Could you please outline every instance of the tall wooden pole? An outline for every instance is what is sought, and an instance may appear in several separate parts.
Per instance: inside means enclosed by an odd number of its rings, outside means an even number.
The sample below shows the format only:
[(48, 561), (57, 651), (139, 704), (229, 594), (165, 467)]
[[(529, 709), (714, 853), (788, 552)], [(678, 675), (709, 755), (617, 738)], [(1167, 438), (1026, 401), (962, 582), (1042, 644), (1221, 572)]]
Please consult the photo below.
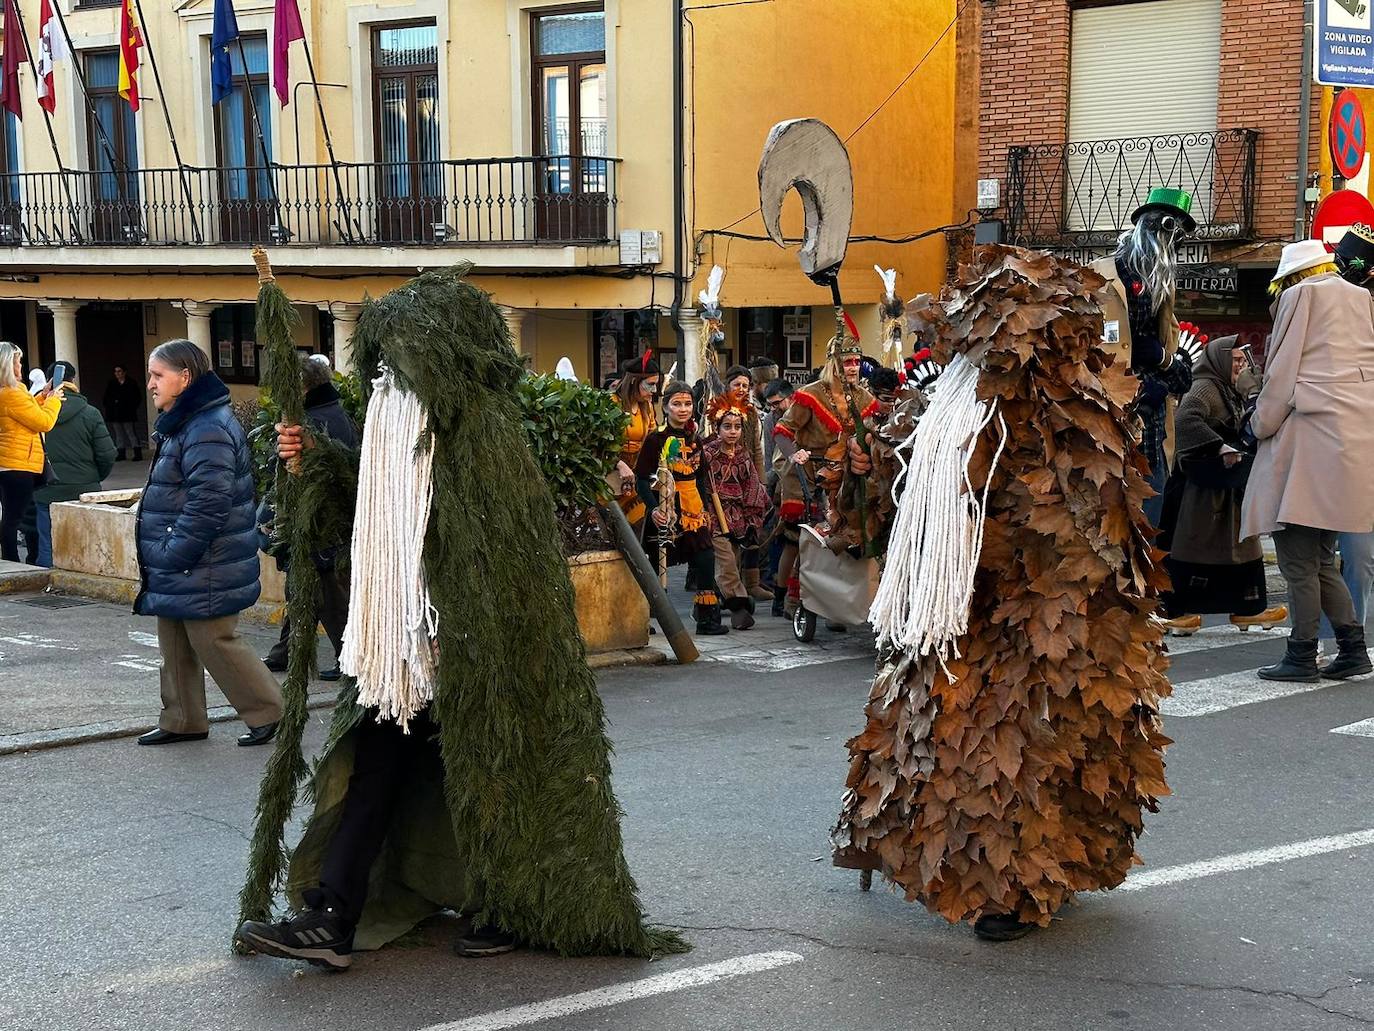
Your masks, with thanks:
[[(150, 37), (144, 32), (143, 39), (159, 96), (159, 103), (162, 109), (184, 197), (188, 205), (188, 210), (196, 243), (204, 243), (195, 209), (195, 203), (185, 171), (186, 166), (182, 160), (176, 135), (170, 115), (170, 106), (161, 82), (160, 75)], [(141, 0), (134, 0), (140, 28), (146, 25)], [(60, 7), (60, 3), (54, 6)]]
[[(53, 129), (51, 113), (43, 108), (45, 124), (65, 197), (68, 203), (72, 234), (75, 242), (79, 244), (84, 240), (80, 230), (78, 214), (67, 176), (68, 172), (62, 161)], [(38, 74), (32, 51), (27, 39), (27, 31), (24, 25), (19, 0), (4, 0), (13, 4), (29, 65), (37, 81)], [(6, 40), (5, 47), (12, 45), (12, 41)]]

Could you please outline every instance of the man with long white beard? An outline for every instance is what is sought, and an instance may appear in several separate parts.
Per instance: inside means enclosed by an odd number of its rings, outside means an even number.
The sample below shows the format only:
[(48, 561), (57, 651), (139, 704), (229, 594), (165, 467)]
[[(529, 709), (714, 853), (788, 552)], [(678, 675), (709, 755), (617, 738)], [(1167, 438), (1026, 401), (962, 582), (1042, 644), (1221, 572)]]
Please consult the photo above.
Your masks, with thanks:
[(1202, 351), (1189, 339), (1180, 350), (1180, 329), (1174, 310), (1177, 275), (1177, 246), (1183, 236), (1195, 230), (1197, 224), (1190, 213), (1192, 195), (1178, 189), (1156, 188), (1132, 215), (1133, 228), (1121, 234), (1114, 253), (1089, 266), (1107, 279), (1109, 288), (1103, 307), (1104, 323), (1103, 344), (1140, 382), (1133, 408), (1142, 425), (1139, 447), (1150, 465), (1150, 483), (1157, 493), (1143, 504), (1151, 523), (1158, 526), (1164, 484), (1168, 473), (1166, 442), (1170, 414), (1168, 398), (1181, 398), (1191, 386), (1193, 366)]

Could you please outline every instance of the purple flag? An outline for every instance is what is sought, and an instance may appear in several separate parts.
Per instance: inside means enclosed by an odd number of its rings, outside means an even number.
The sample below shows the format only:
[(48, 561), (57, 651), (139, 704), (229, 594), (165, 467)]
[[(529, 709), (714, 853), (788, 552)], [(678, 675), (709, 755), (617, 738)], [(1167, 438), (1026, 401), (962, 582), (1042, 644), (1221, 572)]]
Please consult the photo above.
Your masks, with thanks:
[(275, 0), (273, 39), (272, 74), (272, 84), (282, 107), (288, 106), (290, 100), (289, 81), (289, 47), (292, 42), (306, 38), (296, 0)]

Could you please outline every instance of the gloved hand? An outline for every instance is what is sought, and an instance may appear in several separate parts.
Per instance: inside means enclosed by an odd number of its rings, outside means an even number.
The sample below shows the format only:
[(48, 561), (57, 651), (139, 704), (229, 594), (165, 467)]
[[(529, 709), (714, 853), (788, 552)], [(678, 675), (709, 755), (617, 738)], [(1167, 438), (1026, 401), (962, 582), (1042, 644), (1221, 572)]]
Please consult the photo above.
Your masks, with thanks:
[(1178, 350), (1190, 367), (1195, 366), (1203, 354), (1209, 339), (1207, 335), (1202, 333), (1199, 327), (1191, 323), (1184, 322), (1179, 324), (1180, 332), (1179, 346)]
[(1244, 411), (1241, 420), (1239, 446), (1245, 451), (1252, 454), (1256, 452), (1258, 443), (1253, 431), (1251, 424), (1256, 408), (1255, 399), (1251, 399)]

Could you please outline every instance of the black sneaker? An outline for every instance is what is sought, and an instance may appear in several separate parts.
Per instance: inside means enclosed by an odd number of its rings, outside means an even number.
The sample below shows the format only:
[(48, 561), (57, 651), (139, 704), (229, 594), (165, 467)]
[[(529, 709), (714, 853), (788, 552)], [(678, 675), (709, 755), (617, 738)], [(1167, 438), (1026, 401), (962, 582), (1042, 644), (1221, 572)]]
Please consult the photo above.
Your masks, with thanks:
[(458, 938), (454, 945), (454, 950), (457, 955), (467, 958), (478, 958), (492, 956), (513, 951), (517, 948), (517, 939), (515, 935), (500, 930), (492, 926), (474, 927)]
[(283, 660), (276, 659), (275, 657), (270, 656), (264, 659), (264, 664), (270, 672), (277, 673), (283, 673), (287, 672), (287, 663)]
[(247, 921), (241, 925), (235, 935), (236, 939), (255, 952), (276, 957), (304, 960), (313, 964), (335, 970), (346, 970), (351, 964), (353, 932), (344, 925), (334, 908), (327, 907), (320, 909), (308, 909), (288, 919), (273, 923)]

